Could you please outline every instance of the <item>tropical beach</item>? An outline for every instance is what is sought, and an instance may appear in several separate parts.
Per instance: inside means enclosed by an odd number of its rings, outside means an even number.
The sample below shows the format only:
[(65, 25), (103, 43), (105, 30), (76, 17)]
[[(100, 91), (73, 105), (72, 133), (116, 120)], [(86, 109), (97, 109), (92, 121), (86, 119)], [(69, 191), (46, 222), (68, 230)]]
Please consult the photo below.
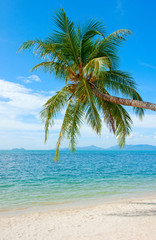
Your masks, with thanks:
[[(0, 203), (1, 207), (0, 216), (0, 222), (1, 228), (0, 233), (1, 239), (5, 240), (12, 239), (49, 239), (53, 238), (58, 239), (101, 239), (105, 238), (114, 239), (155, 239), (156, 229), (156, 200), (155, 196), (156, 182), (155, 172), (156, 166), (156, 151), (127, 151), (123, 152), (115, 151), (79, 151), (75, 154), (71, 154), (66, 151), (60, 152), (61, 156), (62, 162), (57, 165), (50, 160), (56, 151), (30, 151), (22, 150), (20, 151), (0, 151), (0, 164), (2, 178)], [(6, 163), (4, 166), (4, 158)]]
[(155, 25), (153, 19), (155, 15), (156, 3), (149, 4), (145, 1), (127, 1), (117, 0), (93, 2), (82, 1), (76, 2), (60, 0), (54, 2), (49, 0), (41, 1), (8, 0), (0, 3), (0, 8), (4, 10), (0, 16), (1, 38), (0, 69), (0, 240), (67, 240), (156, 240), (156, 104)]
[(17, 215), (1, 218), (1, 231), (0, 229), (1, 239), (11, 239), (9, 240), (18, 239), (26, 240), (25, 239), (35, 240), (48, 239), (56, 239), (60, 240), (64, 239), (75, 240), (81, 239), (84, 240), (89, 239), (93, 240), (103, 239), (118, 240), (122, 239), (141, 240), (139, 239), (146, 240), (148, 239), (155, 240), (156, 232), (156, 199), (144, 197), (143, 199), (139, 199), (115, 202), (110, 202), (86, 207), (64, 208), (57, 210), (45, 210), (44, 212), (28, 213), (16, 216)]

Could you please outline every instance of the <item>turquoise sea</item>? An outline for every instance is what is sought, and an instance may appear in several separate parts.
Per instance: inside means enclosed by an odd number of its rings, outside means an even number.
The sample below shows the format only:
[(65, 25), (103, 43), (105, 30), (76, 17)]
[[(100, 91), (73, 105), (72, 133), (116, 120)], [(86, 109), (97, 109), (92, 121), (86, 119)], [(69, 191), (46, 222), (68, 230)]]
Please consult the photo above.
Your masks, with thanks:
[(79, 151), (73, 154), (69, 152), (62, 151), (60, 154), (60, 163), (55, 163), (53, 162), (55, 151), (0, 151), (0, 206), (1, 210), (36, 206), (50, 204), (58, 204), (64, 202), (80, 201), (86, 199), (103, 199), (120, 197), (135, 196), (141, 194), (156, 194), (156, 152), (144, 151)]

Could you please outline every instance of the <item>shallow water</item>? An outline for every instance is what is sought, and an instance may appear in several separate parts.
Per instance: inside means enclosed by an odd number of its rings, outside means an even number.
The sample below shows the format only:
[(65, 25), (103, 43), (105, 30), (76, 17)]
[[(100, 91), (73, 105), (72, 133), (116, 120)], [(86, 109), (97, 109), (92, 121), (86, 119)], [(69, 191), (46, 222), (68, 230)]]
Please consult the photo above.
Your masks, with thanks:
[(85, 199), (95, 199), (111, 197), (125, 197), (143, 193), (148, 194), (156, 193), (156, 152), (142, 151), (79, 151), (73, 154), (69, 152), (61, 152), (60, 157), (60, 163), (55, 163), (53, 162), (55, 151), (0, 151), (0, 206), (1, 209), (5, 209), (36, 206), (42, 204), (55, 204), (70, 201), (75, 201)]

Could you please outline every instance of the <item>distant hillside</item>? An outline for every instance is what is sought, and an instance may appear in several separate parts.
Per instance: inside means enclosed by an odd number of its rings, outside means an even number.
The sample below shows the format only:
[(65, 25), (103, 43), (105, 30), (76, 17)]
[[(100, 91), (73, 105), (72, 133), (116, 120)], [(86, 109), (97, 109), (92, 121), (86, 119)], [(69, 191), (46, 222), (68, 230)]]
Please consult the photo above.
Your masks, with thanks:
[[(145, 144), (142, 144), (138, 145), (125, 145), (125, 147), (120, 151), (156, 151), (156, 146), (149, 145)], [(107, 150), (105, 151), (110, 150), (120, 150), (119, 146), (117, 145), (106, 149), (99, 147), (98, 147), (94, 145), (90, 145), (92, 146), (78, 147), (77, 150), (92, 151), (102, 151)]]
[[(124, 151), (156, 151), (156, 146), (149, 145), (145, 144), (141, 144), (139, 145), (125, 145), (125, 146), (122, 150), (122, 151), (126, 150)], [(120, 150), (118, 145), (111, 147), (106, 150)]]
[[(120, 151), (156, 151), (156, 146), (149, 145), (145, 144), (142, 144), (138, 145), (125, 145), (125, 147)], [(102, 151), (107, 150), (105, 151), (110, 150), (110, 151), (113, 150), (120, 150), (119, 146), (118, 145), (105, 149), (100, 147), (94, 146), (96, 145), (92, 145), (90, 146), (78, 147), (77, 150), (86, 151)]]
[[(142, 144), (138, 145), (125, 145), (125, 147), (121, 150), (118, 145), (114, 146), (111, 147), (106, 149), (93, 145), (81, 147), (77, 147), (76, 150), (85, 151), (111, 151), (115, 150), (126, 151), (156, 151), (156, 146), (149, 145), (145, 144)], [(26, 149), (22, 148), (14, 148), (10, 151), (23, 151)], [(65, 151), (69, 151), (69, 149), (67, 148), (62, 148), (61, 150)], [(53, 150), (55, 150), (54, 148)]]
[(96, 151), (106, 150), (103, 148), (92, 145), (91, 146), (79, 147), (75, 148), (78, 150), (91, 151), (93, 151), (98, 150)]

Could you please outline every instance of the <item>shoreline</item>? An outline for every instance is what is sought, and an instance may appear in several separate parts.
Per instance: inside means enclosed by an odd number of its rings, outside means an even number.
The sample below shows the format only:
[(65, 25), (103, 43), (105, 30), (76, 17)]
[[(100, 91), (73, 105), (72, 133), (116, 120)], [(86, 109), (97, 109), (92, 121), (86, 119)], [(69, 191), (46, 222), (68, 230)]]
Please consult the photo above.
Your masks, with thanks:
[(70, 200), (66, 200), (61, 202), (57, 202), (53, 203), (54, 202), (42, 203), (37, 203), (33, 205), (29, 206), (22, 206), (17, 208), (15, 207), (10, 208), (6, 209), (0, 209), (0, 217), (7, 216), (14, 216), (21, 215), (29, 213), (33, 213), (40, 212), (40, 213), (48, 211), (55, 211), (73, 209), (89, 207), (98, 206), (105, 204), (120, 203), (126, 202), (139, 200), (140, 201), (147, 199), (151, 200), (156, 199), (156, 193), (141, 193), (136, 192), (135, 194), (127, 194), (127, 196), (118, 195), (108, 196), (96, 198), (87, 198)]
[(65, 239), (72, 240), (104, 240), (102, 239), (117, 240), (155, 240), (156, 232), (156, 195), (147, 197), (126, 199), (121, 199), (114, 202), (109, 202), (109, 201), (97, 204), (85, 206), (66, 207), (58, 209), (47, 209), (43, 211), (29, 212), (18, 215), (8, 216), (0, 216), (0, 222), (1, 227), (0, 234), (2, 240), (41, 240), (45, 239), (48, 240), (52, 239), (59, 240)]

